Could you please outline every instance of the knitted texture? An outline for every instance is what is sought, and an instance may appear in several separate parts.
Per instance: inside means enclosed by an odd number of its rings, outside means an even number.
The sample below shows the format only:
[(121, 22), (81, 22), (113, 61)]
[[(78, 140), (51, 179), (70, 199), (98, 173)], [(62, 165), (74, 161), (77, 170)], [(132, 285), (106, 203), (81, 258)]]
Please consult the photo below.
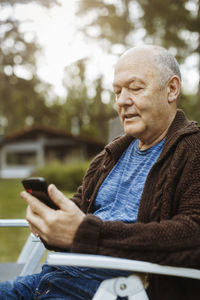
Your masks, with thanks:
[[(102, 222), (98, 217), (93, 215), (93, 204), (98, 190), (105, 178), (134, 138), (130, 136), (123, 136), (110, 143), (92, 162), (83, 182), (77, 193), (72, 199), (87, 214), (77, 231), (71, 249), (74, 252), (100, 254), (146, 261), (177, 266), (200, 268), (200, 130), (196, 123), (188, 121), (182, 111), (178, 110), (175, 118), (168, 131), (165, 144), (161, 154), (157, 161), (151, 169), (147, 177), (140, 203), (137, 222), (128, 224), (118, 221), (108, 221)], [(197, 299), (200, 294), (200, 286), (188, 280), (184, 284), (184, 279), (177, 280), (175, 278), (163, 281), (161, 276), (155, 275), (150, 278), (149, 293), (151, 300), (184, 300)], [(184, 285), (184, 293), (179, 291)], [(165, 294), (162, 293), (165, 286)], [(199, 295), (196, 299), (197, 290)]]
[[(75, 237), (72, 247), (72, 251), (79, 252), (88, 252), (88, 247), (90, 253), (94, 253), (144, 260), (159, 263), (180, 266), (200, 267), (200, 158), (200, 131), (197, 125), (193, 122), (187, 121), (183, 112), (179, 110), (168, 132), (163, 150), (159, 158), (150, 171), (147, 177), (139, 208), (138, 218), (138, 222), (129, 225), (119, 221), (112, 221), (100, 222), (98, 217), (91, 215), (93, 212), (93, 202), (99, 187), (121, 155), (131, 142), (133, 138), (129, 136), (124, 136), (114, 141), (105, 148), (103, 152), (94, 159), (88, 172), (85, 177), (82, 189), (82, 193), (79, 197), (81, 205), (84, 211), (90, 213), (85, 219), (79, 228)], [(85, 245), (85, 237), (88, 233), (95, 229), (98, 240), (94, 240), (93, 235), (87, 237), (87, 248)], [(77, 203), (77, 194), (75, 197)]]

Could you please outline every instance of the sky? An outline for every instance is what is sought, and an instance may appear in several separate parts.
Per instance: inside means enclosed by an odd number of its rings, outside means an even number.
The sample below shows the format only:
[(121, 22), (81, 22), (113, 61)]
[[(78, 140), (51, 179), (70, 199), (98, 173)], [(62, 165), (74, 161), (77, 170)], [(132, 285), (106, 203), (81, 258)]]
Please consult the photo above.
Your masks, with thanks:
[(91, 42), (89, 43), (78, 29), (81, 21), (75, 14), (76, 5), (77, 1), (72, 0), (72, 1), (59, 0), (62, 6), (55, 6), (51, 9), (46, 9), (36, 4), (31, 3), (23, 5), (21, 4), (16, 6), (15, 13), (17, 18), (25, 22), (21, 30), (28, 32), (33, 32), (36, 34), (38, 42), (43, 47), (41, 55), (37, 56), (38, 72), (39, 77), (43, 80), (53, 84), (56, 95), (57, 93), (60, 97), (64, 97), (66, 93), (66, 89), (62, 85), (63, 73), (65, 67), (80, 59), (89, 57), (93, 59), (93, 64), (88, 69), (88, 79), (92, 81), (92, 78), (97, 77), (99, 73), (105, 73), (105, 81), (108, 80), (108, 87), (112, 87), (113, 67), (116, 61), (116, 58), (105, 54), (97, 44)]
[(37, 57), (38, 67), (38, 75), (44, 80), (51, 83), (55, 86), (55, 90), (59, 95), (63, 95), (65, 92), (63, 89), (62, 84), (63, 72), (65, 67), (75, 61), (89, 55), (89, 52), (85, 44), (82, 40), (82, 37), (76, 32), (75, 7), (75, 1), (62, 1), (62, 7), (58, 6), (54, 6), (51, 10), (32, 3), (23, 5), (18, 5), (16, 8), (16, 17), (21, 20), (26, 21), (22, 30), (36, 33), (38, 42), (42, 47), (41, 55)]
[[(37, 56), (38, 74), (41, 79), (53, 85), (55, 94), (64, 99), (67, 90), (63, 87), (62, 83), (65, 67), (82, 58), (92, 58), (92, 63), (88, 69), (88, 79), (91, 80), (100, 73), (104, 74), (104, 80), (107, 84), (107, 88), (111, 88), (113, 77), (113, 67), (116, 61), (116, 57), (105, 54), (101, 48), (96, 44), (88, 41), (78, 29), (83, 21), (82, 19), (75, 16), (76, 5), (78, 1), (74, 0), (67, 1), (65, 0), (59, 0), (62, 6), (55, 6), (51, 9), (46, 9), (36, 4), (32, 3), (16, 6), (15, 15), (21, 20), (26, 21), (22, 27), (25, 32), (27, 32), (27, 38), (33, 31), (36, 35), (39, 43), (42, 47), (42, 54)], [(194, 56), (187, 58), (185, 65), (181, 67), (181, 69), (185, 91), (189, 93), (194, 92), (198, 85), (199, 74), (196, 68), (197, 60), (198, 59)], [(137, 43), (142, 43), (139, 39)]]

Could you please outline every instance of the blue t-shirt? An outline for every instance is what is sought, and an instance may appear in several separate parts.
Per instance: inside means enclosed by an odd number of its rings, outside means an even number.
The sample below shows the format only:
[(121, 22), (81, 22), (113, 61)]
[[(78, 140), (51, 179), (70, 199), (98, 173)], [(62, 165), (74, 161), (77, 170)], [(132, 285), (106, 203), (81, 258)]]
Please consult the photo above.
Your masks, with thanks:
[(134, 140), (122, 155), (117, 163), (103, 182), (97, 194), (95, 202), (95, 215), (99, 217), (103, 220), (110, 220), (108, 221), (120, 220), (127, 223), (136, 222), (138, 213), (139, 205), (146, 178), (151, 168), (157, 160), (162, 150), (164, 144), (164, 140), (150, 148), (141, 152), (138, 146), (139, 140)]
[[(107, 220), (111, 221), (120, 220), (127, 223), (136, 222), (137, 218), (140, 200), (148, 173), (153, 165), (157, 160), (162, 150), (165, 140), (142, 152), (138, 147), (138, 140), (134, 140), (124, 152), (116, 164), (110, 172), (100, 187), (95, 200), (95, 212), (94, 214), (103, 220)], [(132, 273), (131, 272), (112, 270), (97, 269), (76, 267), (61, 267), (68, 273), (73, 276), (77, 276), (82, 278), (104, 280), (108, 278), (119, 276), (126, 276)]]

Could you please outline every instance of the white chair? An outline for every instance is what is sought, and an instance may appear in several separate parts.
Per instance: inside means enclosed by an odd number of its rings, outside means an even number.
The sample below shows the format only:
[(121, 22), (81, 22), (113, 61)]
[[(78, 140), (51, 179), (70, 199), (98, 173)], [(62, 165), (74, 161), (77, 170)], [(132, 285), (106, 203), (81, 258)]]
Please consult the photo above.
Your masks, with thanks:
[(48, 253), (47, 263), (50, 265), (60, 265), (75, 266), (86, 267), (110, 269), (132, 271), (133, 275), (126, 277), (120, 277), (106, 280), (102, 282), (92, 300), (115, 300), (117, 296), (126, 297), (130, 300), (147, 300), (148, 298), (145, 290), (145, 286), (143, 281), (137, 272), (168, 275), (184, 277), (196, 279), (200, 279), (200, 270), (187, 268), (164, 266), (152, 263), (142, 261), (138, 261), (127, 259), (116, 258), (112, 257), (95, 255), (80, 254), (64, 253)]
[[(0, 281), (11, 279), (16, 276), (19, 275), (26, 275), (31, 274), (35, 272), (40, 269), (39, 265), (42, 258), (46, 250), (44, 246), (41, 242), (39, 238), (36, 237), (32, 234), (30, 234), (25, 244), (22, 249), (18, 258), (16, 262), (12, 263), (0, 263)], [(28, 222), (24, 219), (0, 219), (0, 230), (4, 227), (29, 227)]]
[[(62, 265), (86, 267), (110, 269), (132, 271), (133, 275), (126, 277), (121, 277), (105, 280), (102, 282), (92, 300), (115, 300), (117, 296), (126, 297), (130, 300), (149, 300), (145, 290), (146, 286), (146, 283), (142, 275), (149, 273), (185, 277), (189, 278), (200, 279), (200, 270), (195, 269), (165, 266), (142, 261), (138, 261), (105, 256), (81, 254), (65, 253), (55, 253), (51, 252), (48, 254), (47, 263), (50, 265)], [(30, 234), (20, 254), (16, 263), (0, 263), (0, 282), (8, 279), (12, 279), (17, 275), (28, 275), (40, 270), (40, 262), (46, 250), (39, 238), (37, 238), (32, 234)], [(0, 219), (0, 227), (28, 227), (28, 222), (23, 219)]]

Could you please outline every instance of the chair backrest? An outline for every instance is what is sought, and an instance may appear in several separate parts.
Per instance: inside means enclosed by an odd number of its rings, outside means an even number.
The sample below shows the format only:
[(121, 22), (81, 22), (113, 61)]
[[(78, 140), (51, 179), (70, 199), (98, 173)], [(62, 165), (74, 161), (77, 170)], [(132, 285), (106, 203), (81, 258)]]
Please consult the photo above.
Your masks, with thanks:
[(30, 274), (35, 273), (38, 268), (40, 262), (46, 250), (44, 246), (41, 242), (39, 238), (36, 237), (32, 234), (30, 234), (18, 258), (17, 263), (21, 264), (25, 264), (24, 265), (21, 271), (20, 275), (24, 276)]
[[(21, 272), (17, 275), (26, 275), (31, 274), (37, 271), (39, 267), (40, 262), (46, 250), (44, 246), (41, 242), (39, 238), (36, 237), (31, 233), (28, 238), (17, 260), (16, 264), (21, 267), (17, 268), (17, 267), (14, 269), (19, 269), (20, 271)], [(27, 227), (29, 226), (28, 222), (24, 219), (1, 219), (0, 222), (0, 227)]]

